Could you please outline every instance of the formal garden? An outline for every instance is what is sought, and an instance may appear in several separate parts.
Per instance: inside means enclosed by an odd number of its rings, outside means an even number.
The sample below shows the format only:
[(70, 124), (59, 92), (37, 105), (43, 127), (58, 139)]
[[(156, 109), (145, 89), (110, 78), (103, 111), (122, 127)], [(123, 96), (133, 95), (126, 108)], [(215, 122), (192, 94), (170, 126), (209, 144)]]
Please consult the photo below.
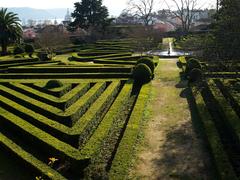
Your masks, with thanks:
[[(129, 170), (134, 167), (139, 149), (143, 142), (145, 127), (152, 116), (151, 103), (154, 104), (154, 94), (163, 93), (164, 88), (175, 91), (167, 95), (171, 97), (174, 93), (179, 96), (174, 89), (178, 88), (176, 83), (184, 84), (182, 88), (188, 104), (187, 110), (191, 113), (191, 120), (195, 125), (210, 158), (214, 179), (238, 179), (240, 175), (240, 87), (239, 34), (240, 29), (238, 18), (240, 5), (238, 1), (230, 2), (222, 0), (220, 9), (216, 14), (214, 23), (210, 26), (207, 32), (193, 33), (185, 29), (181, 32), (178, 31), (164, 34), (157, 34), (149, 25), (142, 26), (110, 28), (112, 19), (108, 18), (108, 11), (100, 2), (95, 6), (101, 10), (102, 14), (94, 18), (85, 16), (84, 2), (75, 4), (75, 10), (72, 15), (75, 20), (69, 25), (68, 30), (73, 31), (79, 28), (88, 30), (89, 34), (76, 38), (67, 39), (53, 28), (46, 29), (36, 42), (23, 42), (22, 37), (22, 28), (17, 15), (4, 8), (0, 9), (0, 41), (1, 47), (0, 70), (0, 179), (11, 179), (15, 178), (26, 179), (128, 179)], [(177, 100), (171, 99), (165, 113), (173, 113), (177, 107)], [(165, 56), (154, 54), (149, 50), (166, 51)], [(164, 83), (157, 89), (153, 87), (158, 83)], [(185, 55), (174, 53), (183, 51)], [(182, 115), (176, 113), (174, 117)], [(55, 33), (60, 36), (53, 37)], [(177, 72), (177, 77), (172, 75)]]

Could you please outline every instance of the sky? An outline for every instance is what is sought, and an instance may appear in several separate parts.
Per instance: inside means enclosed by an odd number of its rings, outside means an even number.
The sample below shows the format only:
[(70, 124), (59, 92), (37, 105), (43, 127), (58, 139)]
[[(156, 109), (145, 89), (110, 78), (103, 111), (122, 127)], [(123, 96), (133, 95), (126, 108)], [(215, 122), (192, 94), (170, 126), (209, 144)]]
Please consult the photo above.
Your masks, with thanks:
[[(73, 5), (77, 0), (29, 0), (0, 0), (0, 7), (28, 7), (40, 9), (63, 8), (73, 8)], [(103, 0), (103, 4), (108, 7), (109, 13), (111, 15), (118, 16), (121, 12), (121, 11), (127, 7), (127, 4), (128, 0)], [(215, 7), (215, 1), (217, 0), (199, 0), (200, 3), (203, 8), (210, 8), (211, 6)], [(171, 2), (171, 0), (157, 0), (161, 2), (155, 4), (155, 9), (160, 8), (160, 9), (167, 8), (166, 3), (164, 3), (164, 1)]]

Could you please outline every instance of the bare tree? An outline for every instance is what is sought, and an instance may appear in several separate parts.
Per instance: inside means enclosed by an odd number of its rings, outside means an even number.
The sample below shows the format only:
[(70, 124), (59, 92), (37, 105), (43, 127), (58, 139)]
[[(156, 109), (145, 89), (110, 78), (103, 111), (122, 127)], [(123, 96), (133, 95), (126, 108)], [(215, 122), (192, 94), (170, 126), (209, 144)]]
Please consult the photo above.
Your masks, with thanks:
[[(182, 29), (184, 33), (188, 32), (191, 26), (194, 15), (194, 12), (197, 8), (198, 4), (198, 0), (171, 0), (176, 7), (177, 9), (176, 11), (172, 11), (173, 15), (177, 18), (179, 18), (182, 24)], [(170, 10), (170, 6), (166, 0), (165, 1), (169, 8)]]
[(154, 0), (129, 0), (128, 4), (129, 6), (129, 11), (133, 13), (134, 16), (136, 16), (143, 21), (145, 26), (147, 26), (153, 23), (153, 18), (152, 14), (153, 12)]
[(55, 48), (57, 48), (65, 45), (70, 43), (70, 41), (67, 32), (65, 32), (61, 29), (56, 26), (46, 26), (39, 35), (39, 36), (36, 43), (37, 43), (38, 47), (39, 46), (43, 49), (47, 51), (51, 51)]
[(41, 48), (42, 50), (42, 51), (38, 53), (38, 57), (42, 60), (49, 60), (53, 57), (55, 56), (54, 51), (55, 50), (60, 47), (61, 47), (70, 43), (69, 37), (67, 33), (62, 29), (57, 26), (54, 26), (50, 25), (52, 26), (47, 26), (43, 28), (41, 33), (39, 33), (39, 35), (35, 43), (36, 43), (36, 46)]

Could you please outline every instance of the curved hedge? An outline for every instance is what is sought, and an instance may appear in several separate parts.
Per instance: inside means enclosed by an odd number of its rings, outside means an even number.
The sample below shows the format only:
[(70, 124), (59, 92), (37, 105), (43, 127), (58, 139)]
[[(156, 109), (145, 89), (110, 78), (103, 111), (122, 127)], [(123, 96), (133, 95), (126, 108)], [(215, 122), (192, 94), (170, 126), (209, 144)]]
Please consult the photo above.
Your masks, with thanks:
[(141, 59), (137, 61), (137, 64), (142, 64), (140, 63), (145, 64), (151, 69), (153, 75), (155, 67), (155, 65), (152, 59), (147, 57), (143, 57), (145, 58), (141, 58)]

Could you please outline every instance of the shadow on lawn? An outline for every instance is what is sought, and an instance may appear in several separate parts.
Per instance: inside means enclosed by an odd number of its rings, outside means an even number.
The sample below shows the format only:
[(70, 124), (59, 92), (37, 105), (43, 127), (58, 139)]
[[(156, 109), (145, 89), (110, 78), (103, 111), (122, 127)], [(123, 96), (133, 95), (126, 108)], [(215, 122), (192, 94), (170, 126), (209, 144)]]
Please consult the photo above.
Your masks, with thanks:
[[(215, 171), (211, 162), (210, 156), (207, 145), (206, 145), (204, 140), (205, 138), (202, 130), (200, 124), (200, 120), (194, 100), (193, 96), (190, 89), (185, 81), (181, 81), (174, 87), (183, 89), (180, 94), (180, 97), (185, 98), (187, 100), (191, 115), (191, 121), (184, 122), (168, 131), (166, 135), (166, 140), (161, 148), (160, 153), (160, 158), (153, 160), (155, 165), (159, 168), (159, 179), (185, 179), (183, 180), (192, 179), (216, 179)], [(197, 135), (192, 135), (195, 133)]]

